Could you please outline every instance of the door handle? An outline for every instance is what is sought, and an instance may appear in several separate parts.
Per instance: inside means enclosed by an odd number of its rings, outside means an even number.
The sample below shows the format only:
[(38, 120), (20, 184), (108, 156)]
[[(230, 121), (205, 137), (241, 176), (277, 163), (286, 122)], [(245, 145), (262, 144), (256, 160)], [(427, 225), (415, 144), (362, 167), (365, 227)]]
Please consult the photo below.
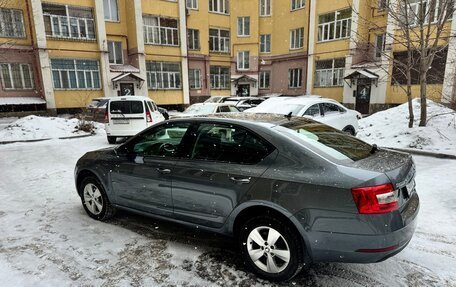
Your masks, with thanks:
[(167, 174), (171, 173), (171, 170), (166, 168), (158, 168), (156, 169), (159, 173), (163, 174)]
[(250, 178), (242, 178), (230, 177), (230, 180), (236, 183), (241, 184), (248, 184), (250, 183), (250, 179), (252, 178), (248, 177)]

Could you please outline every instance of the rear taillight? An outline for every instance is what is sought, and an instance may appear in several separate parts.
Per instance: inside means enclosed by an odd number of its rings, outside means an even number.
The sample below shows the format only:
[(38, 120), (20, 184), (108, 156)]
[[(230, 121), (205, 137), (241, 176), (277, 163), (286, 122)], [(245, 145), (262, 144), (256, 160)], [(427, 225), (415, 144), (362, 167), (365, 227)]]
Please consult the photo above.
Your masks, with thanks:
[(364, 187), (353, 188), (352, 191), (353, 198), (360, 214), (372, 214), (387, 213), (398, 209), (398, 192), (394, 190), (393, 185), (391, 184), (385, 184), (376, 186)]
[(109, 123), (108, 115), (108, 111), (106, 111), (104, 115), (104, 123)]
[(152, 118), (150, 112), (147, 111), (146, 114), (146, 121), (148, 122), (152, 122)]

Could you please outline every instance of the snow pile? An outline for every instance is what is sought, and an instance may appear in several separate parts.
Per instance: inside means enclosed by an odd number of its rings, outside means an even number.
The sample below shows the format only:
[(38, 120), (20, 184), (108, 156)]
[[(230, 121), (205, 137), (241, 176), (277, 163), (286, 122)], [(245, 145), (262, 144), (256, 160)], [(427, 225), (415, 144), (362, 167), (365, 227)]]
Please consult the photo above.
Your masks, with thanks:
[(41, 139), (53, 138), (68, 137), (88, 134), (75, 128), (78, 126), (78, 119), (66, 119), (54, 117), (41, 117), (32, 115), (20, 119), (6, 126), (4, 129), (0, 130), (0, 141), (36, 140)]
[(360, 127), (358, 137), (370, 143), (385, 147), (422, 149), (420, 150), (456, 155), (456, 112), (453, 110), (429, 100), (427, 101), (428, 115), (428, 122), (426, 127), (418, 127), (420, 116), (420, 103), (418, 99), (413, 99), (413, 106), (415, 118), (413, 129), (408, 128), (409, 115), (407, 103), (400, 105), (400, 106), (376, 113), (359, 121)]

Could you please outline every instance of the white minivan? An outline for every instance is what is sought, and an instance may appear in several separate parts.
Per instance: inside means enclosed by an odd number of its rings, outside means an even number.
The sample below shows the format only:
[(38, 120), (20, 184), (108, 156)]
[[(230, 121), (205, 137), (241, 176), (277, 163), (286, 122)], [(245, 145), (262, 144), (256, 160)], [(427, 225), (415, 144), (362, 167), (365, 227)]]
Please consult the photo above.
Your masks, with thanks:
[(161, 113), (159, 111), (155, 103), (149, 97), (135, 96), (125, 96), (123, 97), (116, 97), (110, 98), (105, 115), (105, 127), (107, 135), (107, 139), (110, 144), (115, 144), (118, 137), (128, 137), (133, 136), (150, 126), (165, 120)]

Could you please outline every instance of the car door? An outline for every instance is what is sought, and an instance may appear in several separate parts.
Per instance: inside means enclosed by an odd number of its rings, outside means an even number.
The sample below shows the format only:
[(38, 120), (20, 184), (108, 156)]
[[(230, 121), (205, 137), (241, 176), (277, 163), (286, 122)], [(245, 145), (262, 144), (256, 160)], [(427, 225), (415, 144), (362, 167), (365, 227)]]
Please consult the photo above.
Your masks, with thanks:
[(335, 104), (331, 103), (320, 103), (320, 109), (322, 113), (322, 115), (321, 122), (328, 125), (340, 130), (342, 130), (346, 125), (346, 121), (343, 117), (343, 113), (339, 107)]
[(305, 117), (307, 117), (317, 121), (321, 121), (322, 119), (320, 108), (319, 104), (315, 104), (313, 105), (312, 105), (306, 109), (303, 115)]
[(174, 164), (185, 152), (185, 136), (191, 125), (189, 122), (176, 122), (172, 123), (166, 123), (143, 132), (119, 148), (119, 160), (115, 168), (112, 172), (112, 185), (117, 204), (130, 208), (146, 212), (167, 216), (172, 216), (173, 212), (173, 208), (171, 192), (171, 175)]
[(276, 153), (273, 146), (252, 132), (242, 127), (218, 123), (203, 123), (199, 125), (194, 139), (194, 143), (189, 158), (178, 161), (174, 167), (172, 177), (173, 185), (172, 189), (174, 208), (174, 216), (178, 219), (214, 228), (221, 227), (231, 212), (269, 166)]

